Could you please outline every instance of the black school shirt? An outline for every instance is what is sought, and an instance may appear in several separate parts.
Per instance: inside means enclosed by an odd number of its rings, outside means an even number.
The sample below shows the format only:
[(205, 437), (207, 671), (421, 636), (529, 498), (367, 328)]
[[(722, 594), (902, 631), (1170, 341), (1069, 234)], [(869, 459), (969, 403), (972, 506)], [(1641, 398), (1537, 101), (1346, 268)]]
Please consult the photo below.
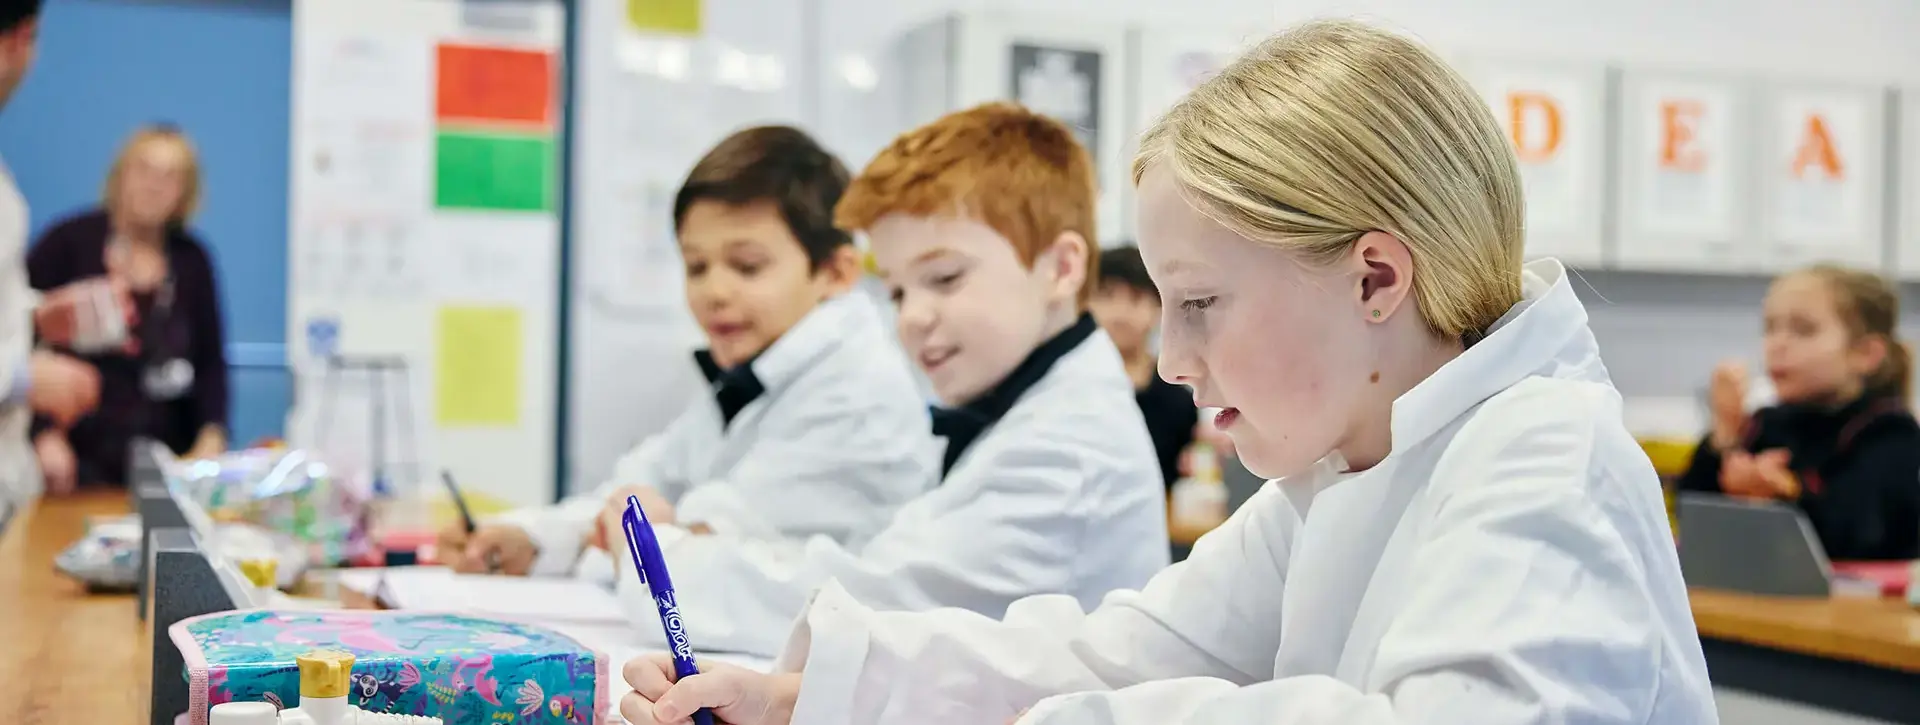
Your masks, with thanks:
[(1186, 387), (1169, 383), (1156, 375), (1151, 377), (1147, 385), (1136, 392), (1136, 401), (1142, 413), (1155, 448), (1166, 485), (1170, 490), (1180, 477), (1179, 464), (1181, 454), (1193, 441), (1195, 428), (1198, 422), (1198, 412), (1190, 392)]
[[(1802, 494), (1794, 503), (1805, 512), (1831, 560), (1902, 560), (1920, 558), (1920, 424), (1899, 400), (1887, 397), (1864, 397), (1840, 408), (1784, 404), (1759, 410), (1749, 422), (1742, 449), (1752, 453), (1784, 447), (1790, 454), (1789, 467), (1801, 481)], [(1721, 454), (1703, 439), (1678, 486), (1684, 491), (1720, 492)]]

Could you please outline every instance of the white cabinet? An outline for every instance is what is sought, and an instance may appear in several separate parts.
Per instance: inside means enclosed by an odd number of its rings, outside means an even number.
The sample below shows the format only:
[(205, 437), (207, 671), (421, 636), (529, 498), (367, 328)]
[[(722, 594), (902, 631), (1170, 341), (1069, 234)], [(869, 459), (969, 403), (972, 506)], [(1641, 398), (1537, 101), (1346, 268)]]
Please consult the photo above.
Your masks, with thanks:
[(1756, 174), (1762, 185), (1761, 241), (1766, 269), (1777, 272), (1822, 261), (1873, 269), (1883, 268), (1885, 260), (1885, 211), (1887, 134), (1885, 90), (1860, 87), (1775, 84), (1763, 91), (1759, 117), (1764, 127)]
[(1526, 257), (1555, 257), (1575, 266), (1596, 266), (1603, 261), (1603, 206), (1608, 138), (1606, 67), (1599, 65), (1565, 64), (1472, 57), (1462, 67), (1486, 100), (1516, 151), (1526, 190)]
[(1758, 140), (1754, 129), (1752, 86), (1737, 80), (1679, 73), (1629, 70), (1621, 74), (1616, 161), (1617, 237), (1615, 265), (1626, 269), (1720, 273), (1752, 273), (1763, 269), (1764, 254), (1753, 240), (1757, 186), (1752, 180), (1751, 159)]

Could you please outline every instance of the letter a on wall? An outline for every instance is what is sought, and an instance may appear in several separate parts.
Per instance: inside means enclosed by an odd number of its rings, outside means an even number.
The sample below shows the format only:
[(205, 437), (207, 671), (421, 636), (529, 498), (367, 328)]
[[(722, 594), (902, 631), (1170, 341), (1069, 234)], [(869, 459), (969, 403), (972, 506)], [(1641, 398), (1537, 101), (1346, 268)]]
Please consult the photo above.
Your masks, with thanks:
[(1771, 268), (1782, 269), (1819, 260), (1875, 265), (1882, 261), (1881, 246), (1886, 134), (1884, 93), (1875, 90), (1782, 88), (1767, 94), (1766, 115), (1769, 125), (1767, 152), (1760, 169), (1770, 194), (1764, 206)]

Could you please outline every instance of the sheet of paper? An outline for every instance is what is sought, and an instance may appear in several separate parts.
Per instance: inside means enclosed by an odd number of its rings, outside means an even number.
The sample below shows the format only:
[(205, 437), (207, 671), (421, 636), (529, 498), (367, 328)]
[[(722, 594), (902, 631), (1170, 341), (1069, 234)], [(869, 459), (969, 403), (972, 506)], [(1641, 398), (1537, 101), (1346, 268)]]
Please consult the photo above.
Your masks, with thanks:
[(435, 567), (388, 569), (382, 576), (379, 599), (398, 609), (429, 610), (515, 618), (541, 623), (597, 624), (613, 628), (623, 627), (626, 617), (612, 590), (594, 583), (568, 579), (454, 574), (451, 570)]
[(630, 31), (668, 33), (688, 35), (700, 35), (702, 20), (702, 0), (627, 0), (626, 15)]
[[(647, 643), (627, 625), (582, 624), (561, 622), (546, 625), (577, 640), (591, 648), (607, 654), (612, 665), (611, 671), (619, 674), (626, 662), (643, 655), (661, 650), (660, 645)], [(724, 663), (762, 672), (770, 671), (774, 663), (771, 659), (743, 654), (696, 651), (696, 661), (702, 663)], [(613, 683), (610, 692), (610, 708), (605, 717), (604, 722), (624, 722), (617, 709), (619, 701), (632, 689), (621, 679)]]
[(520, 387), (523, 335), (520, 308), (500, 306), (475, 307), (448, 306), (440, 309), (436, 322), (436, 420), (440, 426), (515, 426), (520, 420)]

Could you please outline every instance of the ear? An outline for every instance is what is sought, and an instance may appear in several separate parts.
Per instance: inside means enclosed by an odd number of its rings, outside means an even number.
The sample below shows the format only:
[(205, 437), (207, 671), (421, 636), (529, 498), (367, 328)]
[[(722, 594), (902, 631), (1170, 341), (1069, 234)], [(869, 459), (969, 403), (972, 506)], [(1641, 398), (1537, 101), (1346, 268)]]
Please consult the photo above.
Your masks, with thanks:
[(1355, 242), (1349, 260), (1357, 277), (1354, 288), (1358, 313), (1366, 321), (1380, 323), (1392, 319), (1411, 295), (1413, 268), (1411, 253), (1403, 241), (1388, 232), (1372, 231), (1364, 234)]
[(816, 279), (825, 283), (829, 296), (841, 294), (852, 289), (858, 282), (864, 271), (860, 252), (852, 244), (838, 246), (827, 259), (821, 261), (814, 274)]
[(1077, 232), (1067, 231), (1056, 237), (1048, 248), (1034, 258), (1036, 270), (1045, 273), (1052, 282), (1048, 297), (1078, 303), (1082, 288), (1086, 285), (1088, 271), (1089, 245), (1086, 239)]
[(1851, 346), (1849, 358), (1854, 373), (1863, 377), (1870, 377), (1884, 365), (1887, 357), (1890, 353), (1888, 340), (1883, 335), (1869, 334), (1858, 336)]

